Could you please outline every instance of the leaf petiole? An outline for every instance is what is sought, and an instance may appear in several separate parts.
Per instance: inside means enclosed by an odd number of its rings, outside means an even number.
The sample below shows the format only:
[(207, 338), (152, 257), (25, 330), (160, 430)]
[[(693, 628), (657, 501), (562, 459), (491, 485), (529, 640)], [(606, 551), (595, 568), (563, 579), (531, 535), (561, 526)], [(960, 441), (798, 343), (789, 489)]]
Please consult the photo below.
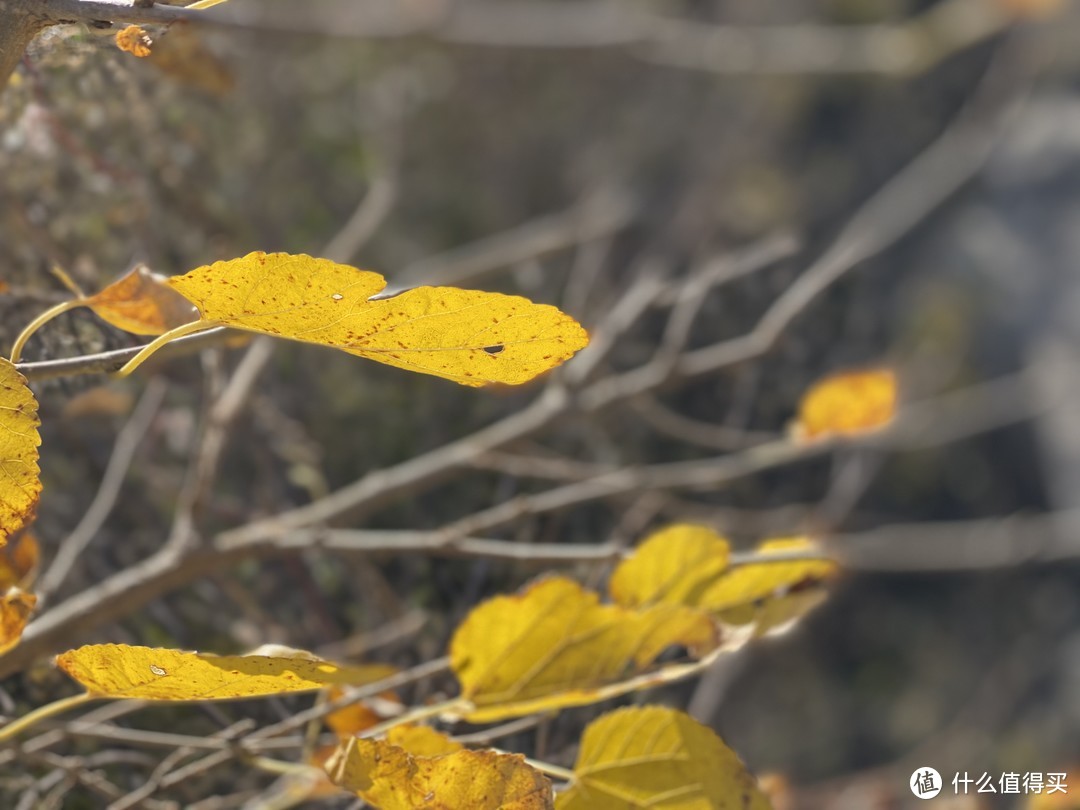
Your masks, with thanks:
[(186, 335), (210, 329), (218, 326), (218, 323), (197, 320), (172, 329), (160, 335), (146, 345), (113, 375), (119, 378), (127, 377), (155, 353), (170, 342)]
[(16, 338), (9, 360), (14, 364), (18, 363), (23, 349), (31, 336), (43, 326), (60, 315), (71, 310), (84, 306), (84, 301), (80, 299), (73, 299), (61, 303), (46, 310), (31, 321)]
[(44, 719), (63, 713), (77, 706), (90, 701), (101, 698), (86, 691), (42, 706), (17, 719), (13, 720), (0, 729), (0, 742), (6, 742)]

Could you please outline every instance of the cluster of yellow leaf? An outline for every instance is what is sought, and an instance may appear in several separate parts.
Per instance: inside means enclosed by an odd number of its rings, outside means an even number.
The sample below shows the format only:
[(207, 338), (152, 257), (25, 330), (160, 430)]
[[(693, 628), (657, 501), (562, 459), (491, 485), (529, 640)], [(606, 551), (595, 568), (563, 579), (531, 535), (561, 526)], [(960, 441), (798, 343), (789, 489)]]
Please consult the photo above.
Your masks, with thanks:
[(757, 635), (782, 627), (820, 602), (825, 597), (825, 584), (839, 570), (834, 562), (824, 558), (817, 544), (805, 537), (780, 538), (763, 541), (756, 549), (755, 562), (729, 568), (730, 546), (726, 540), (707, 527), (679, 523), (655, 533), (643, 541), (632, 556), (621, 562), (613, 573), (609, 587), (614, 601), (627, 606), (640, 607), (664, 603), (684, 605), (704, 610), (725, 624), (740, 625), (754, 624)]
[(898, 398), (898, 382), (895, 372), (889, 369), (874, 369), (863, 371), (841, 373), (828, 377), (811, 387), (802, 398), (794, 428), (796, 438), (810, 440), (836, 436), (858, 435), (880, 429), (891, 422), (896, 413)]
[(602, 716), (586, 727), (569, 786), (554, 798), (549, 780), (521, 757), (486, 751), (471, 751), (433, 730), (416, 727), (390, 730), (385, 740), (349, 739), (327, 760), (326, 769), (333, 782), (382, 810), (411, 810), (417, 807), (534, 810), (632, 810), (636, 808), (712, 808), (716, 810), (768, 810), (769, 804), (750, 773), (715, 733), (683, 713), (666, 707), (646, 706), (620, 709)]

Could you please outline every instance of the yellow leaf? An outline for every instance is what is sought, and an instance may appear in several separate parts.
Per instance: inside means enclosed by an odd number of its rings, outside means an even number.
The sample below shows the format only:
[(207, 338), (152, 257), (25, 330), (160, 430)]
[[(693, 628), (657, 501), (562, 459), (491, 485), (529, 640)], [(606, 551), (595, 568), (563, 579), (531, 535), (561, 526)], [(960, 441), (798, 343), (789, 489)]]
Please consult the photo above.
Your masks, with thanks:
[(616, 605), (600, 605), (598, 596), (566, 578), (554, 577), (537, 581), (518, 595), (496, 597), (474, 608), (454, 633), (450, 647), (451, 666), (461, 684), (463, 696), (471, 705), (463, 715), (472, 722), (484, 722), (555, 708), (592, 703), (610, 695), (604, 688), (629, 675), (641, 672), (665, 649), (673, 645), (687, 646), (694, 655), (713, 650), (717, 643), (716, 630), (706, 614), (678, 605), (656, 605), (639, 612)]
[(37, 403), (24, 378), (9, 361), (0, 358), (0, 545), (32, 520), (41, 490), (38, 463), (38, 450), (39, 444)]
[(538, 810), (553, 807), (551, 786), (546, 777), (527, 765), (523, 757), (486, 751), (461, 750), (441, 756), (415, 756), (404, 749), (385, 741), (352, 738), (344, 745), (326, 766), (331, 780), (345, 789), (356, 793), (373, 806), (385, 810)]
[(123, 51), (131, 53), (135, 56), (141, 58), (149, 56), (151, 51), (152, 40), (145, 30), (137, 25), (129, 25), (117, 33), (115, 39), (116, 46)]
[[(698, 604), (709, 610), (718, 612), (753, 604), (761, 600), (781, 597), (795, 589), (824, 581), (837, 573), (839, 567), (830, 560), (807, 559), (801, 560), (753, 563), (731, 569), (710, 585), (702, 594)], [(771, 539), (762, 543), (757, 548), (758, 554), (801, 552), (816, 553), (820, 548), (817, 544), (805, 537)]]
[(796, 437), (806, 440), (835, 435), (856, 435), (881, 428), (893, 419), (897, 407), (898, 385), (895, 373), (887, 368), (867, 371), (844, 373), (831, 376), (812, 386), (802, 398), (795, 428)]
[(207, 9), (225, 2), (227, 0), (198, 0), (185, 7), (190, 10), (198, 10)]
[(609, 591), (614, 602), (629, 607), (637, 607), (663, 602), (695, 606), (699, 602), (701, 590), (720, 575), (727, 567), (730, 551), (729, 543), (708, 527), (679, 523), (654, 533), (641, 542), (632, 555), (621, 562), (613, 572), (609, 585)]
[(535, 304), (521, 297), (452, 288), (419, 287), (387, 299), (368, 300), (386, 286), (381, 275), (309, 256), (259, 253), (202, 267), (168, 282), (197, 306), (206, 325), (223, 325), (328, 346), (394, 366), (446, 378), (465, 385), (477, 386), (490, 383), (521, 384), (565, 361), (589, 341), (581, 325), (554, 307)]
[(233, 89), (234, 79), (230, 70), (213, 52), (206, 48), (199, 34), (185, 21), (178, 21), (171, 24), (166, 32), (156, 39), (149, 60), (151, 64), (170, 78), (218, 97), (224, 96)]
[(139, 335), (159, 335), (183, 324), (198, 320), (200, 314), (189, 301), (164, 283), (165, 279), (154, 274), (144, 265), (138, 265), (128, 273), (96, 294), (83, 299), (83, 303), (105, 321), (122, 330)]
[[(325, 724), (340, 737), (348, 737), (372, 727), (384, 721), (386, 716), (378, 711), (376, 707), (367, 701), (360, 701), (328, 714), (324, 719)], [(379, 697), (386, 703), (394, 704), (397, 708), (401, 706), (400, 700), (394, 693), (388, 692)], [(341, 687), (331, 687), (328, 691), (327, 697), (330, 702), (339, 698), (345, 693)]]
[(309, 691), (333, 685), (358, 685), (377, 681), (396, 673), (395, 668), (379, 664), (356, 666), (344, 666), (321, 660), (301, 651), (287, 656), (222, 656), (125, 645), (105, 644), (84, 646), (59, 655), (55, 662), (64, 672), (84, 686), (90, 694), (100, 697), (179, 701), (247, 698), (288, 692)]
[(602, 716), (586, 728), (574, 772), (574, 780), (569, 789), (559, 794), (556, 803), (557, 810), (640, 810), (647, 807), (656, 810), (769, 810), (769, 803), (735, 753), (712, 731), (681, 712), (662, 707), (648, 706), (621, 709)]
[(434, 757), (452, 753), (464, 749), (463, 745), (452, 740), (444, 734), (428, 726), (407, 724), (393, 727), (386, 733), (386, 742), (398, 746), (414, 756)]
[(30, 531), (24, 531), (0, 550), (0, 592), (4, 592), (13, 587), (30, 588), (36, 575), (40, 558), (40, 549), (36, 538)]
[(0, 600), (0, 656), (17, 645), (26, 626), (37, 600), (37, 596), (12, 587)]

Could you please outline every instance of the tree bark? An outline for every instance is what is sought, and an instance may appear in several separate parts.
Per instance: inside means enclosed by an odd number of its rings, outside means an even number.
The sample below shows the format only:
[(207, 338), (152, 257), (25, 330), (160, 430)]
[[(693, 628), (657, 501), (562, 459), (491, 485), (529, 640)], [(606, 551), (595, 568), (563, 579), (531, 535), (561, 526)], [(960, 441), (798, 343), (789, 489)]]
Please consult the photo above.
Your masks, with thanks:
[(31, 0), (0, 0), (0, 91), (5, 87), (10, 76), (16, 68), (31, 40), (50, 23), (37, 9), (38, 4)]

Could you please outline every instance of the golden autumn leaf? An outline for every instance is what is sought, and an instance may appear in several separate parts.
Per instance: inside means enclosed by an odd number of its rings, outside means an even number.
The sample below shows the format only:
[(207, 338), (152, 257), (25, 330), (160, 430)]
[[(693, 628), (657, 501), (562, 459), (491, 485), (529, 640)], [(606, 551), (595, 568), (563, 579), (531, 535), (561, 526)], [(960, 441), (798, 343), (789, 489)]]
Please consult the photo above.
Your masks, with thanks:
[(165, 284), (165, 278), (152, 273), (145, 265), (137, 265), (122, 277), (92, 296), (82, 299), (82, 303), (102, 319), (121, 330), (140, 335), (159, 335), (183, 324), (197, 320), (200, 314), (187, 299)]
[(711, 730), (681, 712), (663, 706), (627, 707), (604, 715), (590, 724), (584, 732), (571, 786), (557, 797), (557, 810), (639, 810), (644, 807), (659, 810), (769, 810), (770, 804), (735, 753)]
[(696, 606), (699, 600), (701, 590), (718, 577), (728, 566), (730, 547), (727, 541), (709, 527), (686, 524), (677, 524), (653, 533), (639, 544), (632, 555), (619, 563), (610, 579), (609, 592), (616, 603), (629, 607), (638, 607), (663, 602)]
[(128, 52), (137, 57), (143, 58), (149, 56), (151, 51), (152, 40), (145, 30), (137, 25), (128, 25), (117, 33), (115, 37), (116, 46), (122, 51)]
[(256, 252), (235, 260), (215, 263), (168, 280), (172, 287), (196, 304), (206, 325), (223, 325), (328, 346), (397, 367), (441, 377), (474, 387), (490, 383), (521, 384), (565, 361), (589, 342), (586, 332), (577, 322), (553, 306), (536, 304), (517, 296), (452, 288), (419, 287), (385, 299), (369, 300), (386, 286), (382, 275), (311, 256)]
[(768, 554), (787, 555), (793, 552), (820, 553), (819, 545), (806, 538), (779, 538), (763, 542), (756, 549), (763, 561), (729, 568), (730, 551), (726, 541), (710, 529), (701, 526), (675, 525), (649, 536), (613, 572), (609, 587), (613, 600), (627, 607), (641, 607), (659, 603), (678, 604), (706, 611), (728, 624), (739, 625), (755, 624), (754, 632), (758, 636), (808, 612), (825, 598), (824, 582), (838, 572), (838, 566), (828, 559), (786, 560), (768, 561)]
[[(733, 568), (709, 585), (701, 595), (699, 604), (711, 611), (724, 611), (755, 603), (771, 597), (779, 597), (798, 587), (821, 582), (834, 576), (839, 570), (837, 564), (827, 559), (798, 560), (754, 563)], [(758, 545), (756, 551), (764, 557), (773, 552), (780, 556), (794, 552), (806, 552), (811, 555), (818, 553), (821, 548), (813, 541), (804, 537), (769, 539)]]
[(898, 399), (898, 381), (895, 373), (889, 369), (875, 369), (864, 371), (842, 373), (825, 378), (814, 385), (805, 393), (800, 403), (795, 428), (797, 438), (807, 440), (837, 435), (856, 435), (882, 428), (892, 420), (896, 412)]
[(415, 810), (421, 808), (436, 810), (540, 810), (553, 807), (550, 781), (527, 764), (522, 756), (483, 751), (460, 750), (439, 756), (419, 756), (387, 741), (352, 738), (343, 745), (326, 766), (331, 780), (345, 789), (356, 793), (379, 810)]
[[(366, 701), (362, 700), (332, 712), (325, 717), (324, 721), (331, 730), (340, 737), (348, 737), (372, 727), (384, 721), (389, 715), (379, 711), (375, 701)], [(379, 701), (400, 713), (404, 709), (398, 697), (391, 691), (380, 696)], [(341, 697), (344, 693), (344, 689), (336, 686), (328, 688), (327, 699), (331, 702)]]
[(12, 587), (0, 600), (0, 656), (17, 645), (28, 622), (37, 600), (37, 596)]
[(678, 605), (656, 605), (640, 611), (599, 603), (598, 595), (563, 577), (553, 577), (537, 581), (517, 595), (496, 597), (475, 607), (456, 630), (450, 645), (451, 667), (462, 686), (462, 695), (471, 705), (462, 713), (469, 721), (484, 722), (550, 709), (594, 702), (612, 694), (605, 687), (646, 669), (668, 646), (683, 645), (697, 656), (715, 648), (718, 642), (714, 625), (704, 613)]
[(0, 592), (5, 592), (12, 587), (29, 588), (35, 579), (40, 559), (40, 548), (36, 538), (30, 531), (23, 531), (0, 550)]
[(385, 738), (388, 743), (398, 746), (414, 756), (421, 756), (430, 757), (450, 754), (465, 749), (463, 745), (452, 740), (446, 735), (428, 726), (408, 724), (395, 726), (388, 730)]
[(24, 378), (9, 361), (0, 358), (0, 546), (32, 520), (41, 492), (38, 463), (38, 450), (39, 444), (37, 403)]
[(278, 656), (257, 655), (223, 656), (117, 644), (86, 645), (59, 655), (55, 662), (64, 672), (84, 686), (92, 696), (174, 701), (229, 699), (255, 697), (281, 693), (315, 690), (332, 685), (359, 685), (377, 681), (396, 673), (396, 668), (379, 664), (344, 666), (321, 660), (303, 652)]

